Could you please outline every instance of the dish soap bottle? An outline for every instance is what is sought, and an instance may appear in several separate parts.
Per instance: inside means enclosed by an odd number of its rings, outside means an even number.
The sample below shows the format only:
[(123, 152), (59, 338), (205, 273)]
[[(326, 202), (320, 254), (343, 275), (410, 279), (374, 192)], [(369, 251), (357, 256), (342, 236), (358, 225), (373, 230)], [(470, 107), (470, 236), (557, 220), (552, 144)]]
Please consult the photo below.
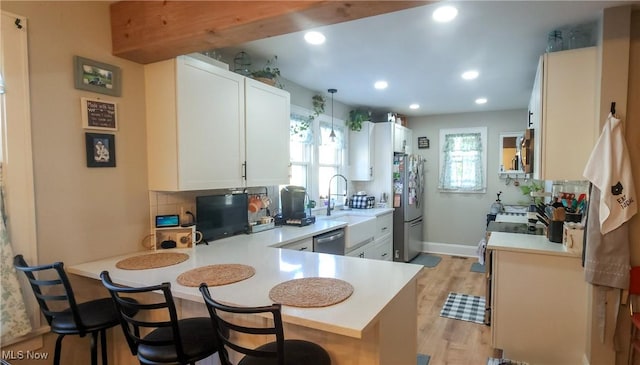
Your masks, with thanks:
[(500, 195), (502, 194), (501, 190), (498, 194), (497, 192), (497, 198), (495, 202), (491, 205), (490, 214), (498, 214), (503, 212), (504, 208), (502, 202), (501, 204)]

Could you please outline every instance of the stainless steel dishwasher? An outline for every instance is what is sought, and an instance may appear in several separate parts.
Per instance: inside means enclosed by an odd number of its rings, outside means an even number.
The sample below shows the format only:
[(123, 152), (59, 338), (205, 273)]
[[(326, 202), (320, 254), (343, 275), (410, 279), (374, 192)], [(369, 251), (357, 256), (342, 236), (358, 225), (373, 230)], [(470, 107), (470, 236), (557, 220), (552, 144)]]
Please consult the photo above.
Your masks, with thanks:
[(344, 255), (345, 251), (345, 232), (343, 228), (335, 230), (318, 235), (313, 237), (313, 252), (334, 254), (335, 255)]

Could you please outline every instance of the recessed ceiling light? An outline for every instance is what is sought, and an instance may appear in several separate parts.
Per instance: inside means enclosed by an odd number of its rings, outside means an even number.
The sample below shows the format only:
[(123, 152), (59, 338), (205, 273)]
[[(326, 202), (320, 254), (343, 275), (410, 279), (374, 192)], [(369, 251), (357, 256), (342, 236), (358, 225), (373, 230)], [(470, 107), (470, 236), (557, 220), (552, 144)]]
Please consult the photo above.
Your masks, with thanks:
[(485, 98), (479, 98), (475, 100), (475, 103), (478, 104), (483, 104), (487, 103), (487, 99)]
[(471, 80), (475, 79), (479, 76), (479, 72), (475, 70), (470, 70), (463, 73), (462, 73), (461, 77), (466, 80)]
[(374, 85), (375, 88), (380, 90), (385, 89), (388, 87), (388, 83), (385, 81), (376, 81)]
[(442, 6), (438, 8), (433, 12), (432, 17), (435, 21), (440, 22), (447, 22), (451, 21), (457, 16), (458, 12), (456, 8), (452, 6)]
[(416, 103), (412, 104), (408, 107), (411, 109), (419, 109), (420, 107), (420, 105)]
[(321, 33), (316, 31), (312, 31), (305, 33), (304, 37), (307, 43), (315, 45), (323, 44), (326, 40), (325, 36)]

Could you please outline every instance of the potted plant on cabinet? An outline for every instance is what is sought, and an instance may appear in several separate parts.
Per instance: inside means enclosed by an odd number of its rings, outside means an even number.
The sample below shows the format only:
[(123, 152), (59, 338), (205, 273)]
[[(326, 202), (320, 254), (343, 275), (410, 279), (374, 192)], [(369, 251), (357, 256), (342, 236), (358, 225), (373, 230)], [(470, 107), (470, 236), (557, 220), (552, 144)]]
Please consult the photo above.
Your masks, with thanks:
[[(252, 77), (257, 80), (263, 82), (272, 86), (276, 86), (277, 82), (277, 79), (280, 75), (280, 71), (276, 64), (278, 58), (276, 54), (273, 58), (267, 60), (265, 65), (262, 69), (254, 71), (251, 74)], [(279, 84), (278, 87), (283, 88)]]
[(362, 123), (365, 121), (369, 121), (370, 117), (370, 113), (365, 111), (356, 109), (349, 112), (349, 117), (346, 124), (350, 130), (355, 131), (360, 131), (362, 128)]

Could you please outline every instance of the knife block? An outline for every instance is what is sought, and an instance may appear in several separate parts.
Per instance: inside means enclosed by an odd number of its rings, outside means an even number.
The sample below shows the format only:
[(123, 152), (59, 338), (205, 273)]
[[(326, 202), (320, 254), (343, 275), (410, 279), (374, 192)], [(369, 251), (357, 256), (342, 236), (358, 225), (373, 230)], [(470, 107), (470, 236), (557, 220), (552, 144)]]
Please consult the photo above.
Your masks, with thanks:
[(549, 241), (556, 243), (562, 243), (563, 241), (563, 230), (564, 222), (562, 221), (550, 221), (548, 226), (547, 229), (547, 237)]

